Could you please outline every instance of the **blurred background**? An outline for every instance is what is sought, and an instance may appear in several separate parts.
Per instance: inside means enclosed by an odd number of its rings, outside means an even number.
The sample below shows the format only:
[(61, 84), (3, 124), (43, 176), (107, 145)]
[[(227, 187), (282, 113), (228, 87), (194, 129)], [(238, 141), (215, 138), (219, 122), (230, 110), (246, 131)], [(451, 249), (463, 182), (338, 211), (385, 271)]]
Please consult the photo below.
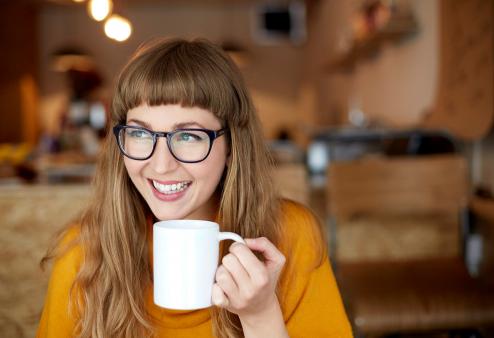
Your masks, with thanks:
[(90, 0), (25, 0), (0, 2), (0, 260), (0, 337), (31, 337), (35, 335), (49, 273), (40, 271), (38, 264), (56, 230), (77, 214), (89, 199), (96, 157), (108, 126), (109, 103), (116, 74), (139, 44), (155, 37), (203, 37), (221, 45), (241, 68), (260, 116), (268, 145), (275, 161), (272, 174), (282, 194), (309, 206), (319, 217), (327, 232), (328, 251), (356, 337), (494, 337), (494, 137), (492, 126), (494, 111), (494, 1), (488, 0), (310, 0), (303, 1), (237, 0)]

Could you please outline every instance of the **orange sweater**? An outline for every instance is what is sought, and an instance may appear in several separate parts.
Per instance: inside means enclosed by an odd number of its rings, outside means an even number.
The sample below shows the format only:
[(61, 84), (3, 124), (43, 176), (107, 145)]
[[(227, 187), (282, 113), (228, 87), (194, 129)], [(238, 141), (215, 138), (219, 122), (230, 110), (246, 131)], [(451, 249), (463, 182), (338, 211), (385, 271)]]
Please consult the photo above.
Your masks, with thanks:
[[(341, 338), (352, 337), (351, 331), (328, 259), (324, 259), (322, 265), (317, 266), (317, 246), (322, 244), (317, 228), (317, 223), (311, 214), (301, 205), (288, 201), (283, 204), (284, 236), (280, 249), (288, 259), (280, 286), (282, 296), (282, 311), (290, 337), (328, 337)], [(77, 320), (68, 309), (68, 295), (82, 258), (82, 251), (80, 247), (75, 247), (56, 260), (53, 267), (37, 337), (71, 337)], [(148, 292), (147, 307), (150, 315), (158, 320), (157, 337), (190, 338), (212, 337), (212, 330), (209, 309), (190, 311), (174, 311), (160, 308), (153, 303), (152, 292)]]

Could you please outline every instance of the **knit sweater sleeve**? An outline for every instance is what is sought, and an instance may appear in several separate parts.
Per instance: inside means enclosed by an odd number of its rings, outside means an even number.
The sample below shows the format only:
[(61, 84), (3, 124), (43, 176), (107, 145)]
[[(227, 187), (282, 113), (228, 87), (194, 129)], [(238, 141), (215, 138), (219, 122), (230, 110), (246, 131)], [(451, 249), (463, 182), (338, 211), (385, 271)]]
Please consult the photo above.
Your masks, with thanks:
[(38, 338), (71, 337), (75, 336), (74, 331), (76, 324), (76, 315), (75, 302), (70, 303), (69, 300), (72, 290), (72, 285), (75, 279), (82, 260), (82, 251), (79, 246), (70, 244), (77, 236), (78, 231), (74, 228), (69, 231), (61, 242), (59, 246), (61, 253), (55, 260), (52, 269), (43, 309), (36, 336)]

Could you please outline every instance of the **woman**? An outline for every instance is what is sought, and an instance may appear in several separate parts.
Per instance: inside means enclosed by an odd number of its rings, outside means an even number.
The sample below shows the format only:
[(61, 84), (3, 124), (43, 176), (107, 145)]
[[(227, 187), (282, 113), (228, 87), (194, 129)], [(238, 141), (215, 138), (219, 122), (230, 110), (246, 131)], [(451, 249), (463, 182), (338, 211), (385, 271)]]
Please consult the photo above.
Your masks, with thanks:
[[(204, 40), (187, 41), (177, 39), (153, 42), (138, 50), (120, 74), (112, 102), (113, 133), (108, 134), (94, 179), (95, 197), (76, 225), (71, 225), (60, 235), (58, 243), (44, 259), (56, 258), (38, 332), (38, 337), (237, 337), (351, 337), (351, 332), (325, 251), (319, 225), (310, 212), (296, 203), (279, 199), (270, 178), (270, 165), (259, 122), (239, 71), (228, 57), (216, 46)], [(219, 222), (222, 231), (236, 232), (246, 239), (246, 243), (222, 247), (212, 296), (213, 308), (192, 311), (174, 311), (157, 307), (152, 301), (152, 250), (150, 246), (153, 222), (168, 219), (204, 219)]]

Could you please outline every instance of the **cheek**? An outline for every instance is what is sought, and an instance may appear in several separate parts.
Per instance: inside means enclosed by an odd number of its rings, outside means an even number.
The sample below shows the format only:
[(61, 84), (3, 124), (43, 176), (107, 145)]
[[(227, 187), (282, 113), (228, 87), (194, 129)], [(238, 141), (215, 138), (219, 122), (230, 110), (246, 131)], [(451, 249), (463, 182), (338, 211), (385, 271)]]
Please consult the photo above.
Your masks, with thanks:
[(214, 185), (215, 188), (222, 174), (226, 164), (226, 155), (224, 151), (220, 152), (212, 152), (209, 157), (198, 166), (189, 167), (189, 173), (197, 179), (203, 180), (205, 185)]
[(219, 161), (217, 162), (213, 162), (199, 167), (189, 168), (189, 172), (194, 178), (198, 180), (202, 180), (206, 185), (213, 184), (217, 184), (216, 180), (220, 178), (225, 167), (225, 161)]

